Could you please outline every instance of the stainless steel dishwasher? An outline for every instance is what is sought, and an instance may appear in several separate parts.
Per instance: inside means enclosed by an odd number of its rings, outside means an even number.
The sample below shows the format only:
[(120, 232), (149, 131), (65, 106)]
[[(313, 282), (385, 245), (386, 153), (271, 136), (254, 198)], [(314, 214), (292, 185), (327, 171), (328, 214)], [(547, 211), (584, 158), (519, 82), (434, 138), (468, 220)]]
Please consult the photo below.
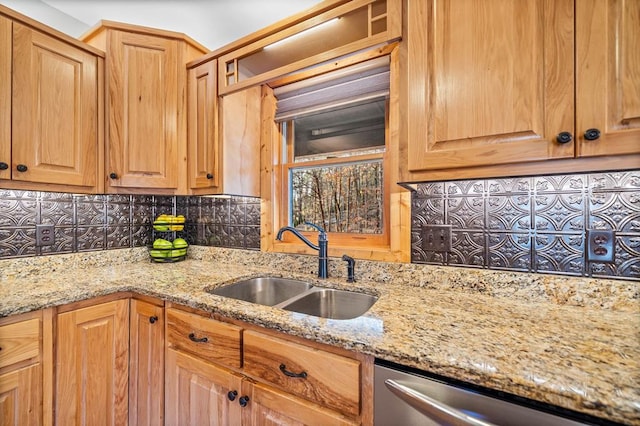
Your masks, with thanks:
[(577, 421), (484, 394), (477, 391), (455, 385), (429, 377), (418, 371), (376, 360), (374, 390), (374, 426), (421, 426), (444, 425), (479, 426), (497, 425), (502, 426), (554, 426), (594, 424)]

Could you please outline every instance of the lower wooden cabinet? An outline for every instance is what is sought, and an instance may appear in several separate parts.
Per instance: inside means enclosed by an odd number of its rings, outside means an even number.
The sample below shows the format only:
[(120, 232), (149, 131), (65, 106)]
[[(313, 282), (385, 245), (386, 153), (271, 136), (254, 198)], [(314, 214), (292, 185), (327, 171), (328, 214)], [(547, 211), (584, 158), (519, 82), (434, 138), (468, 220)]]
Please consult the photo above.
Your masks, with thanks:
[(37, 425), (42, 424), (42, 373), (40, 364), (36, 364), (0, 376), (0, 424), (5, 425)]
[[(167, 344), (165, 404), (166, 410), (166, 424), (195, 425), (205, 424), (226, 425), (347, 425), (368, 424), (372, 422), (370, 402), (365, 402), (362, 375), (372, 371), (366, 361), (323, 351), (316, 343), (307, 345), (299, 339), (294, 343), (283, 334), (244, 329), (244, 324), (230, 324), (170, 307), (167, 311)], [(371, 399), (371, 393), (366, 393), (367, 401)], [(219, 347), (223, 352), (215, 351)]]
[(128, 419), (128, 396), (129, 330), (129, 299), (123, 299), (104, 303), (59, 314), (57, 321), (56, 389), (56, 425), (125, 425)]
[(216, 425), (220, 426), (241, 424), (242, 406), (237, 402), (240, 398), (242, 377), (212, 363), (180, 351), (168, 349), (166, 364), (166, 424), (187, 426)]
[(0, 319), (0, 425), (49, 425), (53, 422), (50, 403), (52, 396), (51, 384), (52, 378), (51, 352), (52, 346), (51, 340), (52, 333), (51, 310), (34, 312)]
[(129, 333), (130, 348), (129, 363), (129, 424), (134, 426), (164, 425), (164, 368), (165, 364), (164, 333), (164, 307), (131, 298)]

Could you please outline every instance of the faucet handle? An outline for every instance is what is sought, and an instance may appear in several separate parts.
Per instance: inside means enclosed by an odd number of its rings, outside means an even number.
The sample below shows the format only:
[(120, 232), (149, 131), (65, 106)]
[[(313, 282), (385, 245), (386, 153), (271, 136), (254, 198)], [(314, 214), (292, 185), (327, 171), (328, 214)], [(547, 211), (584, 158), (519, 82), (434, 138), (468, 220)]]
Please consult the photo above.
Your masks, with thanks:
[(313, 223), (307, 221), (303, 223), (306, 224), (304, 225), (310, 226), (315, 229), (319, 232), (324, 234), (325, 233), (326, 233), (324, 229), (321, 227)]

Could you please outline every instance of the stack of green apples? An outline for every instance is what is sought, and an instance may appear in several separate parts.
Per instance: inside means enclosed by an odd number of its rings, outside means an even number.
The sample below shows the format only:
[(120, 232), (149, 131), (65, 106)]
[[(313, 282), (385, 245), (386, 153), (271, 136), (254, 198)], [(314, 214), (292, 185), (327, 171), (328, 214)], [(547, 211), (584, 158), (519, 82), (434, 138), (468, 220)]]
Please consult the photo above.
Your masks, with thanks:
[(182, 238), (177, 238), (172, 242), (166, 239), (158, 238), (153, 242), (153, 247), (150, 251), (150, 255), (153, 260), (157, 262), (168, 262), (182, 260), (186, 257), (188, 245), (187, 241)]

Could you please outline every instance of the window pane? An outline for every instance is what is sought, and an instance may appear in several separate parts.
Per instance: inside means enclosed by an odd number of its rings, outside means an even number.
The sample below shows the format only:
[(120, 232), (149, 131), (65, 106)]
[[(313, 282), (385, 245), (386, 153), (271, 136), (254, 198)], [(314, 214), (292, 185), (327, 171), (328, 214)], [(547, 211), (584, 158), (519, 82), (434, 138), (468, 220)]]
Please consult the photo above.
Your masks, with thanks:
[(290, 221), (292, 226), (305, 229), (304, 222), (308, 221), (323, 226), (327, 232), (344, 232), (368, 234), (381, 234), (383, 226), (383, 183), (382, 160), (377, 160), (341, 165), (291, 169), (291, 192)]

